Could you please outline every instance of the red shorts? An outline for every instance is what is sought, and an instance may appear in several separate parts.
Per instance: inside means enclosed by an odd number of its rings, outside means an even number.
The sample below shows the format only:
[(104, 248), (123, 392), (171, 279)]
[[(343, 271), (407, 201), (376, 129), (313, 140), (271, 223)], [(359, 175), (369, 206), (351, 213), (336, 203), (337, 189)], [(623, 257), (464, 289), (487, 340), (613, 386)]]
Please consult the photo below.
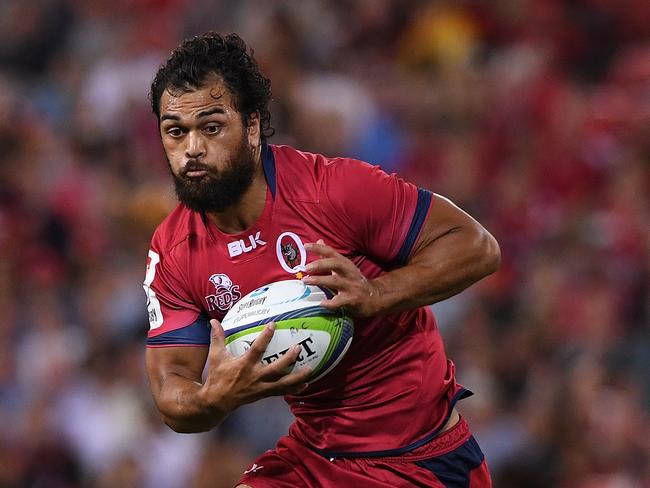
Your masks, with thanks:
[(397, 457), (359, 458), (336, 458), (331, 461), (288, 436), (281, 438), (275, 450), (267, 452), (258, 458), (239, 481), (254, 488), (404, 488), (410, 487), (461, 488), (491, 488), (492, 484), (485, 459), (466, 422), (462, 418), (456, 425), (423, 446)]

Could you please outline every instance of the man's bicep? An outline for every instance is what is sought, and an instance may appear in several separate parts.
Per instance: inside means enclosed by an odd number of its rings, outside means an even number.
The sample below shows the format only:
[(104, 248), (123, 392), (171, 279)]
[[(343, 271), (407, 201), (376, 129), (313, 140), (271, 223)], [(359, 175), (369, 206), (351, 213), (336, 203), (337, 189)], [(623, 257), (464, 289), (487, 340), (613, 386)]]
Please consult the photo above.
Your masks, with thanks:
[(410, 258), (415, 256), (434, 241), (447, 234), (463, 230), (484, 231), (483, 227), (472, 217), (448, 199), (438, 194), (433, 194), (431, 205), (425, 220), (423, 222), (421, 231), (413, 248)]

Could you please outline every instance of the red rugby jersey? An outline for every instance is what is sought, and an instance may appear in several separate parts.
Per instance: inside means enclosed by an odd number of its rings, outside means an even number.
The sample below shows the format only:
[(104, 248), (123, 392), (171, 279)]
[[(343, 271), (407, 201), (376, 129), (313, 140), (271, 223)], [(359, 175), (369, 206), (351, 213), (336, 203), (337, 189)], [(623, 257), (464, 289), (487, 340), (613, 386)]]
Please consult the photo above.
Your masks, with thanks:
[[(432, 194), (368, 164), (348, 158), (328, 158), (283, 146), (263, 145), (262, 158), (268, 186), (265, 209), (256, 223), (242, 233), (225, 235), (209, 219), (180, 205), (163, 221), (153, 236), (144, 286), (147, 293), (150, 328), (147, 341), (149, 347), (184, 346), (209, 346), (210, 339), (209, 317), (221, 320), (229, 308), (241, 297), (266, 283), (299, 277), (304, 265), (319, 257), (305, 252), (304, 244), (320, 239), (354, 262), (366, 277), (372, 278), (407, 262), (433, 200)], [(337, 456), (352, 453), (371, 455), (397, 454), (426, 442), (444, 422), (456, 400), (468, 394), (455, 382), (454, 365), (446, 358), (442, 341), (429, 306), (414, 310), (355, 322), (355, 336), (347, 355), (330, 374), (311, 385), (302, 395), (285, 397), (296, 418), (289, 434), (328, 455)]]

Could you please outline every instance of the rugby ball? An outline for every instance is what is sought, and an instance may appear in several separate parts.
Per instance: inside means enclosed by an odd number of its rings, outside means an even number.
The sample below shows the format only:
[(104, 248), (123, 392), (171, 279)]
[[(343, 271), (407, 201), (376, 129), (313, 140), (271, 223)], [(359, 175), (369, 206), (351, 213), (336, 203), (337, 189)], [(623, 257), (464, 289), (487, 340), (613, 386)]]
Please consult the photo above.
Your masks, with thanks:
[(325, 288), (313, 285), (308, 285), (299, 280), (286, 280), (272, 283), (261, 287), (249, 293), (233, 305), (224, 318), (221, 324), (225, 332), (225, 344), (228, 351), (236, 357), (243, 355), (269, 322), (276, 322), (276, 329), (262, 359), (262, 364), (269, 364), (276, 360), (289, 350), (295, 344), (299, 344), (302, 349), (293, 368), (308, 366), (313, 369), (309, 381), (313, 382), (323, 377), (337, 365), (346, 353), (351, 343), (353, 335), (353, 320), (341, 310), (330, 310), (319, 305), (321, 301), (332, 296), (332, 292)]

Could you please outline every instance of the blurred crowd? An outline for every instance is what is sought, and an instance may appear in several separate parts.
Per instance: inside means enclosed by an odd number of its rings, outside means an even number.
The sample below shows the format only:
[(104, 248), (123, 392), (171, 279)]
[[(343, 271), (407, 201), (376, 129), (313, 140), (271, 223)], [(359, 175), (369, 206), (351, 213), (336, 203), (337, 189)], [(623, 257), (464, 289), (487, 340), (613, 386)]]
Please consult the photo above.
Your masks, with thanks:
[(254, 49), (260, 65), (273, 82), (272, 124), (277, 131), (271, 141), (325, 154), (359, 157), (452, 199), (482, 222), (500, 241), (504, 262), (497, 273), (449, 301), (434, 305), (450, 357), (457, 363), (460, 381), (477, 394), (460, 405), (485, 452), (498, 488), (650, 488), (650, 22), (650, 4), (643, 0), (302, 0), (270, 2), (261, 0), (3, 0), (0, 11), (0, 487), (213, 487), (230, 487), (254, 456), (272, 447), (292, 419), (281, 399), (269, 399), (243, 408), (212, 433), (180, 436), (165, 427), (157, 416), (146, 383), (143, 355), (147, 323), (142, 283), (149, 240), (156, 226), (176, 201), (147, 95), (155, 70), (181, 39), (209, 30), (240, 33)]

